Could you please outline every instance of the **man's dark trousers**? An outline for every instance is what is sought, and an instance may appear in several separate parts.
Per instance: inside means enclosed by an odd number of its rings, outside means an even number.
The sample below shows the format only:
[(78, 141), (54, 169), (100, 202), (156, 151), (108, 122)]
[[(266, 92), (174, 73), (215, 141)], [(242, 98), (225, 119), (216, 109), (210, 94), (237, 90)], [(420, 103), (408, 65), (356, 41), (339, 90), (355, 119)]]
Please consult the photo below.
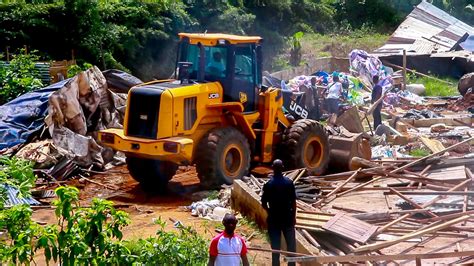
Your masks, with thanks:
[(382, 122), (381, 114), (382, 104), (378, 104), (380, 105), (376, 107), (373, 112), (374, 126), (374, 130), (373, 128), (374, 132), (376, 129)]
[[(296, 252), (295, 228), (294, 225), (290, 225), (286, 226), (282, 225), (272, 225), (270, 222), (268, 225), (268, 232), (270, 239), (271, 244), (271, 248), (275, 250), (281, 250), (281, 234), (283, 233), (287, 246), (287, 250), (290, 252)], [(280, 253), (272, 253), (272, 266), (276, 266), (280, 265), (279, 261), (280, 257)], [(293, 262), (288, 264), (289, 266), (293, 266), (296, 264)]]

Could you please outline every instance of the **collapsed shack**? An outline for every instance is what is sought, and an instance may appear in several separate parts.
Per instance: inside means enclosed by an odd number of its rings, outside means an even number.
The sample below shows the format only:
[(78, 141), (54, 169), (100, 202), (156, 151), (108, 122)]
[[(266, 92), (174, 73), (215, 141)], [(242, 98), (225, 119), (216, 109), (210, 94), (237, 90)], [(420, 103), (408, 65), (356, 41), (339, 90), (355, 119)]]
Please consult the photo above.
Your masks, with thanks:
[(403, 50), (406, 50), (406, 67), (409, 69), (414, 69), (422, 73), (455, 78), (458, 79), (463, 75), (474, 71), (473, 51), (469, 49), (469, 36), (474, 36), (474, 28), (467, 24), (453, 17), (446, 12), (436, 7), (432, 4), (426, 1), (421, 1), (400, 25), (383, 46), (373, 51), (385, 64), (399, 66), (403, 66)]
[(109, 127), (122, 128), (128, 89), (133, 86), (143, 82), (138, 79), (122, 71), (114, 70), (109, 70), (102, 72), (95, 66), (71, 78), (51, 85), (43, 89), (27, 93), (0, 107), (0, 154), (13, 155), (35, 162), (35, 171), (47, 180), (52, 181), (64, 180), (80, 174), (88, 175), (92, 169), (99, 170), (108, 169), (113, 165), (107, 166), (108, 162), (117, 163), (125, 161), (123, 155), (116, 153), (110, 149), (98, 145), (96, 141), (97, 131)]

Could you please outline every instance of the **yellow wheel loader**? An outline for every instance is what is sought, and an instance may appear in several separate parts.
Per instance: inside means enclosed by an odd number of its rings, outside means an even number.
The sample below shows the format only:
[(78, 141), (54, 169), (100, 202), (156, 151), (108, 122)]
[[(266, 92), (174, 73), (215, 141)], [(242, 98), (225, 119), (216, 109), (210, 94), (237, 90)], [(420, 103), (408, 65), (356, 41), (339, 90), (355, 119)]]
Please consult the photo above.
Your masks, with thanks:
[(262, 38), (254, 36), (240, 36), (224, 34), (205, 34), (181, 33), (176, 62), (177, 79), (154, 81), (135, 86), (129, 91), (126, 113), (124, 121), (124, 129), (109, 129), (98, 132), (101, 143), (126, 154), (129, 173), (146, 188), (153, 190), (163, 189), (176, 172), (179, 165), (195, 164), (201, 184), (208, 187), (224, 183), (229, 184), (247, 174), (251, 165), (270, 163), (275, 158), (282, 158), (288, 169), (305, 167), (313, 174), (322, 174), (328, 165), (329, 157), (329, 148), (328, 137), (323, 127), (316, 121), (309, 119), (296, 119), (284, 112), (291, 106), (284, 107), (284, 98), (292, 97), (290, 92), (262, 85)]

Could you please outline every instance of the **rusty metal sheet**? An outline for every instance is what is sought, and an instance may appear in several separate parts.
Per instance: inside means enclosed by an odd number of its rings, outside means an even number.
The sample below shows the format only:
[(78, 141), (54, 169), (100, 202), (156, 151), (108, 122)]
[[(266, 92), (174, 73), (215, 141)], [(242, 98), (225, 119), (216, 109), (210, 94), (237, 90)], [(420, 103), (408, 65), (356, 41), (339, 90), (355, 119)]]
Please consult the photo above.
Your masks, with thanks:
[[(427, 2), (422, 1), (407, 17), (399, 26), (386, 43), (381, 47), (375, 50), (375, 54), (400, 54), (404, 49), (409, 50), (416, 54), (428, 54), (434, 51), (439, 52), (449, 51), (465, 33), (474, 34), (474, 28), (450, 15), (444, 11)], [(436, 42), (421, 45), (412, 45), (418, 40), (424, 39), (432, 40)], [(411, 48), (407, 49), (407, 44)], [(439, 42), (441, 45), (434, 43)]]

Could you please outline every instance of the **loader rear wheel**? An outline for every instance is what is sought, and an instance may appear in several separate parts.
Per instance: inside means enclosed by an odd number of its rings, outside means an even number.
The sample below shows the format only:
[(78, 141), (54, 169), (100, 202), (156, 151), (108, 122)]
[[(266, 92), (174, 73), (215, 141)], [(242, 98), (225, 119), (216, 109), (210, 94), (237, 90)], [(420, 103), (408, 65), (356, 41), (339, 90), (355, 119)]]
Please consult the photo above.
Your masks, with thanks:
[(205, 135), (200, 142), (197, 148), (197, 152), (195, 161), (198, 174), (201, 184), (206, 187), (214, 187), (223, 183), (228, 184), (232, 184), (235, 179), (240, 179), (248, 172), (250, 165), (250, 148), (247, 138), (239, 131), (231, 126), (226, 128), (217, 128), (212, 130)]
[(305, 167), (311, 175), (320, 175), (324, 173), (328, 165), (330, 155), (329, 150), (329, 144), (328, 137), (322, 125), (314, 120), (308, 119), (303, 119), (297, 121), (288, 128), (285, 131), (283, 138), (283, 148), (285, 149), (283, 155), (285, 159), (285, 163), (292, 169), (301, 168)]
[(144, 190), (151, 192), (165, 192), (168, 181), (172, 179), (178, 169), (178, 165), (170, 162), (162, 161), (158, 160), (141, 158), (131, 157), (126, 158), (127, 167), (131, 176), (137, 181), (138, 181)]

